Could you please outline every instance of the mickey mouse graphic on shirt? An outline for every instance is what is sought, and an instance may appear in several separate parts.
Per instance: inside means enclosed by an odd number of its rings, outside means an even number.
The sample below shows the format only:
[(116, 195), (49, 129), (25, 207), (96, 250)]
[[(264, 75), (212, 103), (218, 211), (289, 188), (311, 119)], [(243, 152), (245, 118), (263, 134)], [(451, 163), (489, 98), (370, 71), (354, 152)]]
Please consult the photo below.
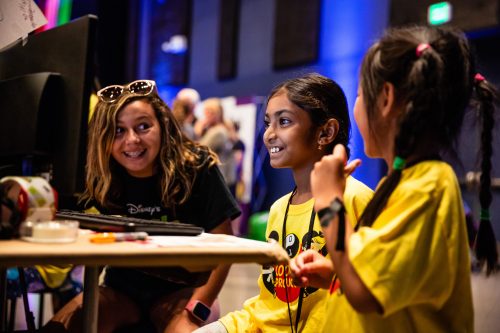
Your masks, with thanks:
[[(291, 273), (288, 265), (264, 265), (262, 272), (263, 283), (267, 290), (275, 297), (284, 302), (292, 302), (298, 299), (301, 288), (294, 285), (292, 281)], [(312, 235), (307, 232), (300, 238), (295, 234), (291, 233), (287, 234), (285, 240), (285, 249), (290, 258), (293, 258), (302, 252), (306, 250), (306, 245), (311, 238), (311, 248), (319, 252), (326, 257), (327, 251), (324, 236), (321, 231), (312, 230)], [(272, 239), (280, 243), (279, 231), (273, 230), (269, 233), (268, 240)], [(309, 287), (304, 288), (304, 298), (314, 293), (319, 288)], [(286, 285), (287, 290), (284, 289)]]

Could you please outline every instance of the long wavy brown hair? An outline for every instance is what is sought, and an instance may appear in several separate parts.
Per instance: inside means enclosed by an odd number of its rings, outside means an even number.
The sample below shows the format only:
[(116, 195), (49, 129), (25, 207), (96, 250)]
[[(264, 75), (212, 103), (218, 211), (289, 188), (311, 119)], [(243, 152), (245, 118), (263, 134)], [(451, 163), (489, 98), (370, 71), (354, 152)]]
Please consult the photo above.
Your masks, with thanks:
[(112, 208), (118, 206), (112, 200), (121, 194), (123, 187), (125, 170), (111, 155), (112, 147), (116, 131), (117, 116), (125, 106), (137, 100), (144, 101), (152, 106), (161, 128), (161, 146), (157, 161), (157, 172), (161, 180), (162, 202), (167, 208), (184, 202), (190, 197), (192, 189), (198, 170), (206, 165), (211, 166), (219, 162), (216, 154), (207, 147), (197, 144), (184, 135), (169, 108), (155, 91), (146, 96), (128, 93), (123, 94), (119, 99), (112, 103), (108, 103), (101, 101), (97, 104), (89, 125), (89, 129), (86, 170), (86, 188), (80, 199), (80, 203), (88, 204), (93, 201), (106, 208)]

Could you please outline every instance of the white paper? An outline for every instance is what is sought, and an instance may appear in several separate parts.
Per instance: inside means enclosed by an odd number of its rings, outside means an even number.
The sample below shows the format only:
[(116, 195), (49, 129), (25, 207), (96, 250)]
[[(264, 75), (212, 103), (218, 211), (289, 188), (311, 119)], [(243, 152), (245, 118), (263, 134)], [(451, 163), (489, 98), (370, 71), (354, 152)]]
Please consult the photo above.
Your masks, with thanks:
[(274, 244), (259, 241), (241, 238), (233, 236), (230, 237), (226, 235), (222, 236), (214, 234), (204, 233), (195, 237), (169, 236), (148, 236), (148, 243), (161, 247), (179, 247), (183, 246), (190, 247), (202, 247), (214, 249), (219, 248), (230, 248), (265, 249), (273, 248)]
[(0, 50), (10, 45), (19, 39), (27, 37), (29, 33), (46, 24), (47, 20), (39, 8), (33, 0), (0, 0)]

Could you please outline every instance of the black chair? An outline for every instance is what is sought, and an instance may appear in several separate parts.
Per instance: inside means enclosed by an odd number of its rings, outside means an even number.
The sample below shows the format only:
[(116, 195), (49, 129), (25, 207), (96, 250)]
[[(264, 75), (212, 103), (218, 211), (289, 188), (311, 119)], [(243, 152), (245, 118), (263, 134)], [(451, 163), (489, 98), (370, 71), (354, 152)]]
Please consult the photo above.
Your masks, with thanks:
[[(19, 276), (19, 286), (21, 293), (21, 297), (23, 301), (23, 306), (27, 327), (27, 331), (15, 331), (18, 332), (36, 332), (36, 328), (40, 328), (44, 325), (43, 318), (45, 303), (45, 299), (44, 295), (48, 293), (52, 294), (54, 311), (55, 312), (75, 296), (81, 291), (82, 286), (75, 287), (75, 283), (72, 282), (72, 275), (73, 271), (82, 269), (82, 266), (75, 266), (67, 275), (65, 280), (60, 287), (52, 289), (51, 287), (33, 292), (33, 294), (40, 294), (40, 297), (38, 305), (38, 321), (35, 327), (35, 319), (28, 302), (28, 289), (24, 270), (21, 266), (17, 268)], [(6, 321), (7, 332), (14, 332), (17, 302), (19, 296), (15, 295), (8, 298), (10, 303), (9, 310), (9, 317)]]

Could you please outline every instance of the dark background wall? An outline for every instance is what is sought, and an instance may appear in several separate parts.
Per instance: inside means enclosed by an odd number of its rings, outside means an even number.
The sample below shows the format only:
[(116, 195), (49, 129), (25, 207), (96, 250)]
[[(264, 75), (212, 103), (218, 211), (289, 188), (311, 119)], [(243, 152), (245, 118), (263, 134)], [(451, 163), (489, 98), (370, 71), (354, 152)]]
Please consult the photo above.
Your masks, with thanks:
[[(311, 71), (317, 71), (338, 81), (344, 89), (351, 109), (355, 100), (359, 64), (363, 54), (372, 41), (390, 24), (425, 23), (426, 7), (432, 1), (372, 0), (325, 0), (312, 2), (319, 8), (309, 10), (311, 29), (317, 37), (317, 45), (298, 41), (296, 47), (315, 48), (303, 53), (308, 60), (293, 62), (284, 66), (276, 65), (276, 49), (283, 49), (283, 41), (292, 34), (283, 21), (283, 5), (287, 1), (271, 0), (240, 0), (233, 3), (223, 0), (193, 0), (187, 1), (149, 0), (105, 0), (74, 1), (72, 17), (77, 17), (90, 12), (99, 16), (99, 50), (97, 58), (99, 78), (104, 85), (125, 82), (140, 78), (151, 78), (166, 83), (159, 88), (168, 102), (183, 85), (197, 89), (203, 98), (214, 96), (234, 96), (241, 98), (266, 95), (274, 85), (287, 78)], [(500, 35), (498, 27), (498, 0), (468, 1), (448, 1), (461, 11), (457, 14), (457, 22), (465, 27), (479, 55), (479, 68), (488, 79), (496, 84), (500, 83), (500, 46)], [(171, 84), (160, 71), (169, 60), (158, 52), (163, 35), (166, 41), (175, 29), (189, 36), (188, 50), (182, 54), (185, 77), (185, 84)], [(466, 123), (458, 149), (461, 163), (453, 163), (460, 179), (467, 171), (478, 170), (478, 129), (471, 116)], [(363, 144), (354, 125), (352, 133), (352, 155), (363, 159), (363, 167), (354, 175), (374, 188), (384, 171), (381, 161), (367, 159), (363, 153)], [(269, 169), (266, 159), (263, 171), (267, 180), (266, 197), (262, 209), (266, 208), (278, 197), (289, 191), (293, 186), (290, 171)], [(500, 236), (500, 208), (498, 191), (496, 191), (492, 212), (496, 233)], [(464, 188), (464, 197), (477, 212), (477, 203), (474, 193)], [(226, 75), (221, 75), (220, 51), (225, 53), (230, 64), (226, 69)], [(500, 153), (495, 151), (493, 175), (499, 177)], [(498, 125), (493, 148), (497, 150), (500, 130)], [(300, 1), (291, 1), (288, 9), (300, 8)], [(162, 19), (172, 23), (160, 25)], [(171, 11), (178, 11), (179, 15), (174, 17)], [(221, 41), (230, 44), (221, 46)], [(185, 27), (186, 19), (190, 26)]]
[(138, 2), (131, 0), (82, 0), (73, 2), (71, 17), (75, 18), (90, 14), (96, 15), (99, 19), (98, 24), (98, 29), (96, 63), (96, 73), (102, 86), (120, 83), (124, 83), (135, 77), (135, 68), (137, 65), (136, 59), (137, 47), (136, 41), (137, 39), (135, 26), (138, 20), (137, 14), (139, 10)]

